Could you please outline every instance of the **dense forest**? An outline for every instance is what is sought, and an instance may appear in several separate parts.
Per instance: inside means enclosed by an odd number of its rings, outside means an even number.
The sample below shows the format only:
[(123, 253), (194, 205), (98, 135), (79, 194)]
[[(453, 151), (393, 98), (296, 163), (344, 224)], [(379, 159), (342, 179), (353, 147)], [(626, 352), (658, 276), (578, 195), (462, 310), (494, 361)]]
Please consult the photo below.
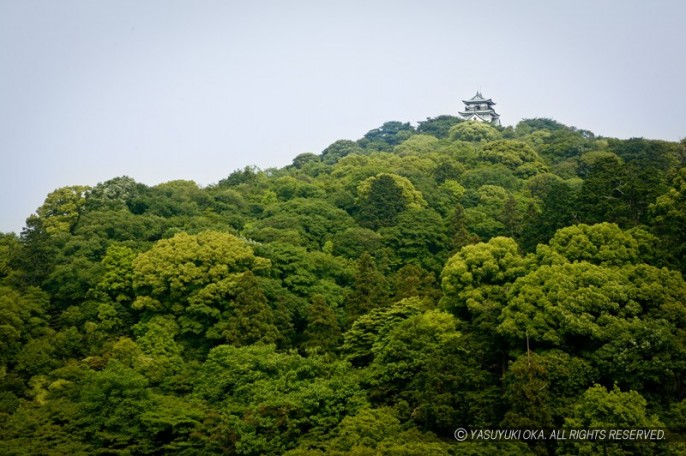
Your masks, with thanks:
[[(686, 192), (686, 142), (606, 138), (547, 119), (529, 119), (507, 128), (441, 116), (417, 123), (388, 122), (357, 140), (338, 140), (318, 154), (302, 153), (283, 169), (244, 168), (205, 188), (181, 179), (149, 187), (123, 176), (96, 185), (62, 187), (49, 194), (20, 234), (0, 234), (0, 455), (343, 455), (686, 454), (686, 416)], [(657, 441), (534, 440), (457, 442), (453, 435), (455, 429), (495, 429), (659, 428), (667, 430), (668, 439)]]

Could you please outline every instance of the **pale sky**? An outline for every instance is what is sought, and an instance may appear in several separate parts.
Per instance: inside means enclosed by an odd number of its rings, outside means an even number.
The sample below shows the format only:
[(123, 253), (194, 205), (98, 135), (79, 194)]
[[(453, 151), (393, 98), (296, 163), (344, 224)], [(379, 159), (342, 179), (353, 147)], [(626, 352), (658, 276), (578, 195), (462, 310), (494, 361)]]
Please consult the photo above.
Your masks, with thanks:
[(523, 118), (546, 117), (602, 135), (621, 138), (640, 137), (678, 141), (686, 135), (686, 0), (548, 0), (532, 1), (384, 0), (294, 1), (233, 0), (0, 0), (0, 231), (20, 231), (26, 218), (40, 206), (50, 191), (67, 185), (92, 185), (125, 174), (149, 186), (175, 179), (194, 180), (205, 187), (250, 164), (263, 168), (285, 166), (300, 152), (319, 153), (336, 139), (355, 139), (391, 120), (415, 122), (445, 114), (456, 114), (477, 90), (494, 100), (503, 125), (514, 125)]

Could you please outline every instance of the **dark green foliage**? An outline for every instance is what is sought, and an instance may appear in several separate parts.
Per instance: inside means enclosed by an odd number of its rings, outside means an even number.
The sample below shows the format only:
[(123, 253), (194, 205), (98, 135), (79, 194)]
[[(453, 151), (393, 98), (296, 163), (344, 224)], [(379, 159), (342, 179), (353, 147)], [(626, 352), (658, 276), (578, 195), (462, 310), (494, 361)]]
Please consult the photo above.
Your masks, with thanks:
[(561, 130), (566, 130), (570, 128), (552, 119), (548, 118), (534, 118), (532, 119), (525, 119), (519, 122), (516, 127), (516, 131), (522, 134), (526, 134), (532, 131), (541, 130), (548, 130), (553, 132)]
[(335, 314), (333, 310), (327, 303), (325, 299), (322, 295), (316, 295), (312, 298), (312, 302), (307, 310), (307, 325), (304, 332), (305, 341), (302, 346), (305, 348), (320, 349), (324, 351), (333, 351), (340, 345), (341, 330)]
[(385, 123), (379, 128), (367, 132), (363, 138), (358, 142), (360, 146), (368, 150), (376, 150), (383, 151), (388, 150), (404, 141), (415, 133), (414, 129), (408, 122), (404, 123), (397, 121), (391, 121)]
[(408, 180), (399, 176), (390, 174), (380, 174), (363, 182), (358, 190), (359, 194), (359, 219), (362, 225), (375, 230), (381, 227), (386, 227), (395, 225), (400, 214), (409, 207), (420, 207), (424, 200)]
[(417, 132), (423, 134), (430, 134), (440, 139), (447, 138), (451, 127), (463, 121), (458, 117), (446, 115), (442, 115), (434, 118), (427, 118), (427, 120), (418, 122)]
[(575, 210), (576, 193), (573, 187), (567, 182), (555, 175), (546, 173), (537, 175), (528, 180), (527, 187), (534, 199), (530, 204), (528, 213), (524, 216), (523, 225), (519, 232), (512, 233), (520, 238), (522, 246), (529, 251), (534, 250), (537, 244), (547, 242), (557, 230), (571, 224), (579, 215)]
[(388, 302), (388, 297), (389, 293), (384, 275), (379, 272), (374, 259), (368, 252), (364, 252), (357, 261), (357, 266), (354, 278), (354, 287), (346, 302), (347, 327), (359, 316), (373, 309), (385, 306)]
[(325, 163), (330, 164), (334, 164), (344, 157), (351, 154), (358, 154), (363, 152), (363, 150), (356, 142), (349, 140), (339, 140), (327, 147), (321, 154), (321, 160)]
[(90, 187), (69, 185), (50, 193), (19, 236), (0, 234), (0, 454), (367, 455), (494, 454), (679, 454), (679, 445), (620, 443), (602, 446), (592, 441), (501, 442), (453, 441), (454, 429), (504, 428), (684, 427), (686, 420), (686, 281), (686, 150), (684, 142), (608, 139), (547, 119), (529, 119), (506, 129), (442, 115), (419, 123), (388, 122), (357, 140), (337, 140), (319, 155), (303, 153), (282, 169), (245, 168), (206, 188), (182, 179), (149, 187), (124, 176)]
[(266, 298), (260, 289), (257, 281), (252, 273), (248, 270), (237, 282), (235, 290), (235, 297), (229, 314), (221, 332), (222, 338), (227, 342), (238, 346), (258, 343), (274, 343), (278, 338), (278, 331), (274, 323), (274, 315), (268, 305)]

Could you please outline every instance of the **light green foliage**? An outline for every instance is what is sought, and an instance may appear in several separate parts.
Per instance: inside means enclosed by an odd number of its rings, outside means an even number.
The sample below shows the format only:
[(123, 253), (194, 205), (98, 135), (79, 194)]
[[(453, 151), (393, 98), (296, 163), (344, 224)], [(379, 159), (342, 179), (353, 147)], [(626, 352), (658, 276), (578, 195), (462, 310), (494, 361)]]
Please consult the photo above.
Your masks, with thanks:
[(441, 188), (448, 192), (455, 201), (459, 201), (464, 195), (466, 190), (460, 183), (454, 180), (447, 179), (441, 184)]
[[(251, 247), (245, 242), (230, 234), (210, 231), (194, 235), (180, 233), (170, 239), (160, 241), (150, 250), (139, 255), (133, 262), (133, 284), (137, 297), (133, 303), (133, 308), (150, 314), (161, 313), (174, 315), (181, 328), (181, 333), (197, 339), (202, 338), (212, 326), (220, 325), (207, 334), (212, 338), (225, 338), (234, 342), (243, 341), (235, 334), (240, 328), (247, 328), (249, 315), (262, 315), (267, 326), (263, 328), (271, 334), (268, 339), (273, 340), (273, 327), (270, 323), (270, 312), (264, 305), (250, 299), (247, 309), (243, 300), (238, 298), (241, 278), (246, 271), (259, 270), (268, 266), (269, 261), (255, 256)], [(257, 336), (252, 332), (246, 339), (251, 340)]]
[(353, 265), (344, 259), (324, 252), (308, 251), (304, 248), (282, 243), (273, 243), (269, 245), (256, 246), (257, 253), (270, 261), (271, 265), (268, 272), (271, 277), (280, 281), (282, 285), (297, 296), (308, 298), (316, 294), (322, 294), (327, 301), (337, 306), (342, 305), (345, 293), (345, 288), (352, 283), (354, 271)]
[(102, 272), (96, 287), (97, 292), (106, 296), (116, 302), (129, 304), (133, 299), (133, 264), (136, 254), (131, 248), (114, 244), (108, 247), (106, 255), (101, 261), (102, 267)]
[(48, 195), (44, 203), (36, 212), (41, 221), (43, 227), (47, 233), (52, 235), (69, 233), (76, 223), (81, 213), (86, 202), (85, 195), (89, 188), (86, 186), (71, 186), (69, 187), (63, 187), (52, 192)]
[(494, 185), (502, 187), (508, 190), (516, 190), (521, 186), (522, 182), (510, 169), (501, 164), (489, 165), (485, 164), (468, 169), (462, 176), (460, 182), (467, 188), (476, 189), (483, 185)]
[(578, 224), (558, 230), (550, 241), (548, 246), (540, 245), (537, 251), (539, 262), (546, 264), (558, 263), (565, 260), (572, 262), (585, 261), (595, 264), (611, 266), (618, 266), (637, 262), (639, 254), (637, 241), (627, 232), (622, 231), (616, 224), (603, 223), (594, 225)]
[(448, 132), (450, 139), (470, 142), (489, 141), (500, 139), (501, 135), (496, 128), (489, 124), (480, 122), (473, 121), (471, 122), (462, 122), (457, 124), (450, 128), (449, 133)]
[(138, 324), (136, 329), (139, 334), (136, 340), (143, 354), (137, 360), (137, 366), (151, 382), (158, 383), (179, 372), (182, 368), (181, 347), (174, 341), (174, 337), (179, 333), (179, 326), (172, 320), (159, 316), (155, 316), (148, 322)]
[(584, 262), (540, 267), (526, 276), (516, 281), (508, 292), (508, 304), (503, 310), (499, 332), (524, 342), (527, 337), (532, 341), (554, 346), (565, 347), (573, 340), (577, 343), (582, 339), (592, 346), (608, 340), (611, 336), (610, 328), (622, 321), (653, 314), (660, 308), (659, 318), (667, 318), (681, 326), (685, 310), (681, 302), (686, 296), (686, 283), (677, 275), (645, 265), (627, 266), (622, 269), (598, 266)]
[(276, 193), (280, 201), (286, 201), (295, 198), (321, 198), (325, 192), (322, 189), (302, 179), (297, 179), (291, 176), (284, 176), (275, 180), (274, 184)]
[[(646, 400), (636, 391), (623, 392), (615, 385), (611, 391), (600, 385), (594, 385), (585, 392), (574, 408), (573, 414), (565, 419), (565, 429), (654, 429), (665, 427), (657, 416), (650, 415), (646, 408)], [(665, 450), (664, 444), (626, 439), (610, 442), (589, 440), (562, 442), (558, 450), (558, 454), (564, 454), (595, 455), (601, 453), (611, 455), (649, 455), (661, 453)]]
[(427, 368), (426, 362), (429, 355), (441, 346), (449, 343), (452, 339), (461, 337), (460, 333), (456, 331), (457, 321), (452, 315), (438, 310), (431, 310), (423, 313), (411, 316), (407, 319), (400, 322), (386, 334), (376, 340), (372, 347), (374, 358), (369, 370), (370, 382), (374, 387), (373, 397), (382, 402), (390, 402), (393, 398), (402, 393), (421, 371)]
[[(239, 272), (266, 266), (265, 261), (255, 257), (251, 248), (243, 241), (230, 234), (210, 231), (194, 235), (180, 233), (169, 239), (161, 240), (149, 251), (139, 255), (133, 262), (133, 284), (138, 296), (147, 296), (162, 302), (165, 307), (176, 309), (175, 305), (182, 304), (182, 301), (204, 289), (206, 293), (210, 294), (219, 287), (219, 283)], [(148, 307), (139, 300), (136, 307)]]
[(152, 214), (135, 215), (127, 209), (101, 209), (87, 212), (80, 217), (78, 225), (74, 228), (74, 234), (88, 238), (127, 242), (133, 244), (139, 241), (155, 241), (160, 239), (170, 223), (163, 217)]
[(487, 243), (465, 246), (447, 262), (442, 274), (442, 285), (445, 296), (443, 302), (444, 307), (464, 319), (481, 318), (492, 319), (499, 311), (505, 303), (506, 285), (513, 282), (528, 271), (529, 261), (522, 256), (515, 241), (510, 238), (499, 237), (492, 239)]
[(14, 263), (16, 263), (19, 256), (21, 245), (15, 234), (0, 234), (0, 281), (12, 273), (16, 266)]
[(382, 173), (361, 182), (357, 189), (359, 198), (364, 199), (362, 200), (371, 198), (378, 181), (385, 180), (391, 181), (401, 190), (400, 194), (408, 208), (418, 209), (426, 206), (426, 202), (421, 193), (416, 190), (411, 182), (406, 178), (392, 174)]
[(529, 146), (525, 143), (515, 140), (502, 140), (490, 142), (483, 146), (479, 152), (478, 157), (483, 160), (496, 164), (502, 164), (510, 169), (515, 170), (527, 163), (535, 162), (540, 160), (537, 153)]
[(147, 210), (158, 215), (165, 216), (190, 215), (197, 214), (203, 206), (209, 205), (210, 201), (208, 197), (199, 187), (194, 181), (184, 180), (175, 180), (156, 185), (151, 190), (143, 199), (144, 204), (147, 204)]
[(426, 154), (432, 152), (435, 148), (439, 140), (434, 137), (434, 136), (422, 134), (418, 134), (409, 138), (394, 148), (394, 151), (400, 155), (421, 154)]

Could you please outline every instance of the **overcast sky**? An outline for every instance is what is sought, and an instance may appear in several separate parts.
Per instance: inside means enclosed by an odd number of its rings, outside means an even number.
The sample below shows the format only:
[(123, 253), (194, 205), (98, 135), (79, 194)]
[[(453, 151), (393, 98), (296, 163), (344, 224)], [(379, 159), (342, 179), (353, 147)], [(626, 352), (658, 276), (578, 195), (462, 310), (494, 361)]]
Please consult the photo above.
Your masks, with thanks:
[(26, 219), (54, 188), (71, 185), (93, 185), (123, 174), (149, 185), (185, 178), (206, 186), (245, 166), (282, 167), (303, 151), (319, 153), (336, 139), (357, 139), (388, 120), (417, 122), (443, 114), (456, 114), (478, 89), (495, 103), (504, 125), (514, 125), (523, 118), (546, 117), (605, 136), (679, 140), (686, 135), (686, 0), (465, 1), (449, 0), (378, 1), (142, 0), (0, 0), (0, 231), (20, 231)]

